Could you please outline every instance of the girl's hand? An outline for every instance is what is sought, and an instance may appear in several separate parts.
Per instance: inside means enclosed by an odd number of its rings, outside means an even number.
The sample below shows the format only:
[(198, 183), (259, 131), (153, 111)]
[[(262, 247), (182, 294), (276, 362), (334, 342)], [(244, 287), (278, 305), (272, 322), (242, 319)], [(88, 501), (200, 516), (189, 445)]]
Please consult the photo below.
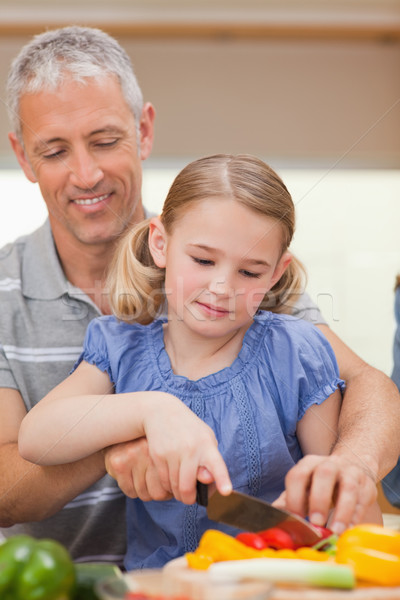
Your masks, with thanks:
[[(157, 470), (152, 460), (149, 455), (148, 443), (146, 438), (139, 439), (114, 445), (103, 450), (105, 466), (107, 473), (117, 481), (118, 485), (124, 494), (131, 498), (138, 498), (144, 501), (148, 501), (152, 500), (159, 501), (167, 500), (173, 497), (171, 490), (164, 489), (160, 481)], [(200, 467), (198, 473), (198, 477), (202, 482), (211, 484), (210, 491), (215, 488), (212, 475), (207, 469)]]
[(232, 486), (226, 465), (218, 449), (218, 445), (213, 430), (200, 419), (176, 397), (170, 396), (166, 401), (151, 406), (151, 400), (143, 424), (148, 444), (149, 455), (158, 474), (161, 488), (165, 491), (170, 491), (176, 499), (187, 504), (194, 504), (196, 497), (196, 479), (208, 484), (214, 481), (221, 494), (226, 495), (231, 492)]

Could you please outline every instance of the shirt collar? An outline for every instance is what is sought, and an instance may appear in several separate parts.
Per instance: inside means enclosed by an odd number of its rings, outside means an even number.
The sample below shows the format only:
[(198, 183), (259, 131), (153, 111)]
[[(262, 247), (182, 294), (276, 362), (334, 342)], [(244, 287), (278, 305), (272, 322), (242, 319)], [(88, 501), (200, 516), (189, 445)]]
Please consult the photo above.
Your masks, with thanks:
[[(31, 234), (26, 237), (26, 241), (22, 267), (22, 291), (25, 296), (33, 299), (44, 300), (49, 300), (59, 298), (66, 294), (72, 297), (76, 297), (82, 300), (84, 299), (95, 306), (90, 299), (78, 288), (74, 286), (67, 280), (59, 260), (52, 233), (49, 219), (47, 219), (44, 224)], [(145, 219), (155, 215), (150, 213), (144, 207)]]

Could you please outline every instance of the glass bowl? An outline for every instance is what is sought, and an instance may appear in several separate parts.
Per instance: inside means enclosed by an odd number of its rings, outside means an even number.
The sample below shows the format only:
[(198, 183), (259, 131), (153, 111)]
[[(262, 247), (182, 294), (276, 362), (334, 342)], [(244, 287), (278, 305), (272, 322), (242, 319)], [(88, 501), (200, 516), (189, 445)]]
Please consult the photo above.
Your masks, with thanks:
[[(129, 592), (135, 592), (141, 600), (266, 600), (270, 595), (273, 586), (269, 582), (252, 580), (216, 581), (209, 578), (206, 572), (188, 570), (171, 571), (159, 569), (147, 569), (149, 570), (132, 571), (120, 576), (114, 576), (97, 583), (96, 590), (100, 600), (129, 600)], [(138, 595), (143, 593), (143, 599)]]

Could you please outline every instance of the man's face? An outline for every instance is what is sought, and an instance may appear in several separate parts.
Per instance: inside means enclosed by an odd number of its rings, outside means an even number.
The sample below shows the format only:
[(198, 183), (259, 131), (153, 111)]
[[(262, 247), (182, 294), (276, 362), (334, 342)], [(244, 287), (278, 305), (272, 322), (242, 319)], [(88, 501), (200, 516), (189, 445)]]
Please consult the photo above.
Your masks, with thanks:
[(134, 117), (124, 98), (119, 84), (114, 77), (108, 76), (100, 81), (90, 80), (84, 85), (67, 78), (57, 90), (22, 95), (20, 109), (24, 149), (10, 133), (10, 139), (19, 161), (28, 179), (38, 183), (47, 206), (54, 235), (57, 243), (70, 243), (97, 244), (112, 241), (130, 225), (143, 218), (141, 198), (142, 173), (141, 160), (147, 158), (151, 149), (154, 113), (150, 104), (145, 106), (140, 124), (141, 134), (138, 140)]

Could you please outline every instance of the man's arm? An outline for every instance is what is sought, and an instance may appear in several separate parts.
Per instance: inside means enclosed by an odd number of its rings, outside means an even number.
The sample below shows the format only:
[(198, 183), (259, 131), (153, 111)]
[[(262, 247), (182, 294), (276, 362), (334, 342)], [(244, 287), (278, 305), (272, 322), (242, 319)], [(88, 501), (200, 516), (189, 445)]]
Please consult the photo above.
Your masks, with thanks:
[(400, 395), (396, 386), (389, 377), (382, 372), (366, 363), (359, 357), (326, 325), (318, 325), (320, 329), (329, 341), (335, 353), (338, 362), (341, 378), (347, 382), (339, 422), (338, 439), (333, 449), (333, 453), (338, 456), (342, 455), (359, 462), (366, 471), (370, 471), (375, 480), (379, 480), (395, 466), (400, 452)]
[(327, 520), (330, 508), (330, 498), (337, 498), (332, 520), (332, 528), (339, 533), (346, 527), (363, 519), (367, 509), (377, 497), (376, 482), (394, 467), (400, 452), (400, 438), (398, 434), (400, 426), (400, 395), (395, 385), (385, 374), (367, 364), (346, 346), (327, 325), (318, 325), (330, 343), (335, 353), (338, 363), (341, 377), (347, 382), (339, 422), (338, 437), (329, 457), (306, 456), (289, 473), (291, 494), (286, 498), (288, 508), (302, 515), (304, 509), (302, 505), (312, 482), (311, 492), (308, 498), (308, 513), (315, 524), (323, 524)]
[(59, 466), (38, 466), (22, 459), (19, 454), (17, 441), (19, 426), (26, 412), (22, 399), (18, 391), (7, 388), (1, 388), (0, 394), (0, 527), (9, 527), (16, 523), (41, 520), (54, 514), (67, 503), (105, 474), (104, 458), (100, 452), (88, 458), (78, 462)]

